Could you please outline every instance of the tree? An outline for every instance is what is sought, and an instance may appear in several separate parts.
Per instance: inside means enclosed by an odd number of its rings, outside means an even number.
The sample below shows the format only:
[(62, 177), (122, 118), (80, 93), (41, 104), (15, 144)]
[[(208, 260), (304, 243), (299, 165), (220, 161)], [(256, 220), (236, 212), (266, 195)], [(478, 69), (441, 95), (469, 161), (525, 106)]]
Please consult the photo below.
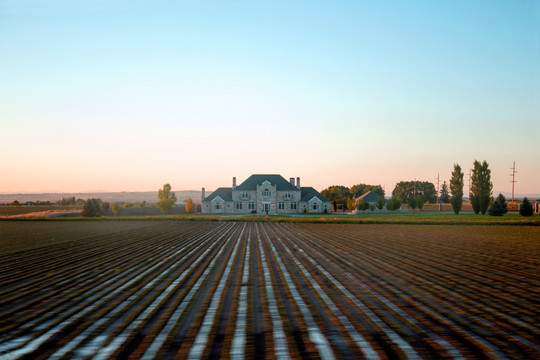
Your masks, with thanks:
[(347, 201), (347, 209), (350, 211), (352, 211), (356, 208), (356, 204), (354, 199), (350, 198), (348, 198)]
[(369, 191), (375, 192), (376, 193), (383, 197), (384, 197), (384, 191), (381, 185), (356, 184), (358, 185), (353, 185), (350, 189), (351, 196), (355, 199)]
[(448, 187), (446, 183), (446, 181), (444, 181), (441, 188), (440, 192), (439, 201), (441, 203), (449, 203), (450, 201), (450, 196)]
[(117, 202), (113, 202), (111, 206), (111, 209), (115, 216), (117, 215), (121, 208), (120, 204)]
[(400, 200), (396, 198), (391, 198), (386, 202), (386, 206), (387, 210), (392, 211), (400, 209), (402, 204)]
[(186, 201), (185, 205), (185, 209), (187, 213), (191, 213), (194, 207), (194, 204), (192, 198), (188, 198)]
[(522, 216), (532, 216), (534, 212), (533, 209), (532, 203), (525, 197), (521, 205), (519, 212)]
[(424, 200), (420, 197), (418, 195), (415, 199), (416, 203), (416, 207), (421, 211), (424, 205)]
[(82, 214), (83, 217), (97, 217), (102, 216), (103, 212), (102, 207), (102, 203), (100, 199), (97, 199), (93, 198), (91, 199), (87, 199), (84, 206)]
[(376, 205), (379, 210), (382, 210), (384, 208), (385, 202), (383, 197), (381, 197), (376, 201)]
[(491, 171), (488, 164), (485, 160), (481, 163), (475, 159), (472, 172), (470, 194), (470, 199), (473, 209), (476, 214), (480, 213), (485, 214), (490, 204), (490, 198), (492, 194), (492, 189), (493, 185), (491, 181)]
[(507, 211), (505, 206), (498, 201), (500, 200), (495, 200), (488, 210), (488, 214), (491, 216), (501, 216)]
[(174, 192), (171, 192), (171, 185), (169, 184), (164, 184), (163, 189), (159, 189), (158, 194), (158, 200), (157, 205), (163, 213), (171, 209), (175, 206), (175, 203), (177, 200), (176, 196)]
[(460, 212), (462, 208), (463, 198), (463, 187), (464, 183), (463, 180), (464, 174), (461, 169), (461, 168), (458, 164), (454, 164), (454, 169), (451, 175), (450, 184), (450, 188), (451, 196), (450, 201), (452, 205), (453, 210), (456, 215)]
[(109, 202), (103, 202), (102, 205), (104, 213), (106, 213), (108, 210), (110, 206)]
[(372, 212), (374, 212), (376, 208), (377, 208), (375, 203), (369, 205), (369, 210)]
[(358, 202), (357, 207), (358, 210), (364, 211), (368, 209), (370, 205), (368, 202), (363, 199)]
[[(490, 214), (488, 215), (492, 215), (491, 212), (491, 208), (494, 207), (496, 202), (497, 204), (498, 209), (497, 210), (495, 210), (501, 213), (500, 215), (502, 215), (508, 212), (506, 197), (501, 193), (499, 193), (499, 194), (495, 200), (490, 208)], [(493, 214), (496, 216), (499, 216), (495, 214)]]
[(350, 188), (340, 185), (333, 185), (321, 191), (321, 194), (329, 200), (334, 203), (336, 207), (338, 203), (344, 206), (342, 207), (347, 207), (347, 199), (351, 197)]
[(410, 198), (414, 198), (416, 196), (420, 196), (424, 202), (432, 203), (436, 202), (436, 196), (437, 192), (433, 183), (428, 182), (424, 181), (402, 181), (397, 183), (392, 193), (392, 197), (400, 199), (402, 203), (407, 203)]
[(407, 202), (408, 207), (414, 211), (414, 210), (417, 206), (417, 202), (416, 198), (410, 197)]

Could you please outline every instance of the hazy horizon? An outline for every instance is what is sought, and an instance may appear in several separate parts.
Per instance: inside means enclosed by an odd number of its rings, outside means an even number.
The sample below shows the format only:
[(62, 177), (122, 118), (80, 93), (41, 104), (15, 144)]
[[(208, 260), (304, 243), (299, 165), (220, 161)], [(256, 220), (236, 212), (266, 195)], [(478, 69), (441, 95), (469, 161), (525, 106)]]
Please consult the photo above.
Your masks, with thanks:
[(511, 192), (511, 166), (516, 161), (516, 194), (540, 194), (540, 157), (537, 150), (540, 119), (540, 5), (537, 0), (428, 2), (308, 1), (285, 2), (203, 1), (122, 2), (98, 0), (79, 2), (49, 0), (41, 2), (0, 0), (0, 124), (3, 136), (0, 145), (2, 177), (0, 193), (85, 192), (92, 188), (107, 191), (156, 191), (166, 182), (174, 189), (213, 189), (230, 185), (234, 176), (241, 182), (256, 172), (302, 178), (302, 184), (321, 190), (332, 185), (381, 184), (389, 194), (397, 182), (414, 180), (447, 183), (455, 162), (462, 166), (468, 190), (468, 173), (475, 159), (489, 162), (495, 192)]

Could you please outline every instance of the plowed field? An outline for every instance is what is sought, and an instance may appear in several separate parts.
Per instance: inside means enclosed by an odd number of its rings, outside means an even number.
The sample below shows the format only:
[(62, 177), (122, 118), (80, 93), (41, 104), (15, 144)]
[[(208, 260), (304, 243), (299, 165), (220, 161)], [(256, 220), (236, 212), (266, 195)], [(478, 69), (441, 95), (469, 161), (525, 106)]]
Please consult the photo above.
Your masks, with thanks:
[(185, 358), (283, 359), (312, 358), (376, 359), (417, 358), (493, 358), (540, 359), (540, 226), (482, 226), (376, 225), (215, 222), (99, 222), (1, 222), (0, 230), (0, 359), (127, 358), (162, 359)]

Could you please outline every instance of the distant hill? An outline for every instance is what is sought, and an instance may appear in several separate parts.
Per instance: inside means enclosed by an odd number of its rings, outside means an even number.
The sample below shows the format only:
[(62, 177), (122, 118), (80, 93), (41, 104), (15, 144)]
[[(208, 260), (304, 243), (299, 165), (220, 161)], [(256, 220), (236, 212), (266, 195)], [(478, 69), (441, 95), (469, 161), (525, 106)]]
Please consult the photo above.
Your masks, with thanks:
[[(148, 203), (157, 203), (157, 191), (150, 191), (148, 192), (107, 192), (85, 193), (50, 193), (12, 194), (0, 194), (0, 203), (13, 202), (11, 201), (17, 200), (22, 203), (29, 201), (49, 201), (54, 202), (63, 197), (74, 197), (77, 199), (99, 198), (107, 202), (130, 202), (135, 203), (145, 201)], [(200, 203), (202, 192), (194, 190), (188, 190), (174, 191), (179, 202), (191, 197), (195, 203)]]

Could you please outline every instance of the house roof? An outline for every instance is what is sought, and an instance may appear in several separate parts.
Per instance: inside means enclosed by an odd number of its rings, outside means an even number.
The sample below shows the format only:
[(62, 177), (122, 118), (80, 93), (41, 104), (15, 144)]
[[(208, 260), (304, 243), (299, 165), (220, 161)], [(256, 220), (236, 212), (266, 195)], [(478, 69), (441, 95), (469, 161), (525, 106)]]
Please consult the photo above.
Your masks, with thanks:
[(217, 189), (207, 197), (203, 200), (206, 201), (211, 201), (215, 199), (215, 198), (219, 196), (221, 198), (225, 201), (232, 201), (232, 188), (228, 187), (222, 187)]
[(275, 185), (277, 190), (282, 191), (292, 190), (297, 190), (299, 189), (281, 176), (282, 175), (273, 174), (256, 174), (252, 175), (238, 186), (234, 189), (240, 191), (244, 190), (246, 191), (253, 190), (257, 190), (257, 185), (261, 185), (265, 180), (269, 181), (273, 185)]
[(299, 201), (306, 202), (310, 200), (314, 197), (315, 197), (324, 202), (329, 202), (329, 200), (312, 187), (301, 187), (301, 200)]
[(376, 202), (380, 197), (381, 199), (381, 195), (372, 191), (369, 191), (364, 194), (360, 196), (355, 199), (357, 201), (361, 201), (362, 199), (369, 203)]

